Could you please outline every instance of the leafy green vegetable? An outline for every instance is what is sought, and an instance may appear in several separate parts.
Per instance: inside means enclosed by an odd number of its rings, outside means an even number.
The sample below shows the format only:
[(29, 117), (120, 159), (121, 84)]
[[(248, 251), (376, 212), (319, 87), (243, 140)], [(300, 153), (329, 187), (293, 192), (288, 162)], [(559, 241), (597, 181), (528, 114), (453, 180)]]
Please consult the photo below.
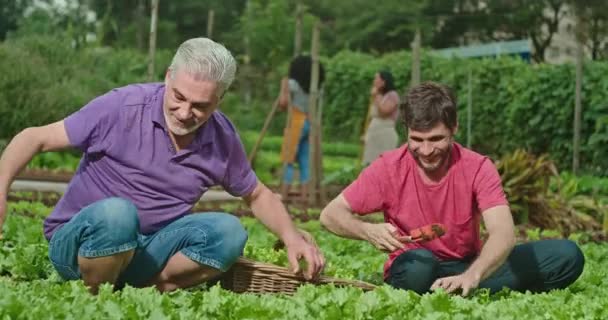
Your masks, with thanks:
[[(19, 202), (8, 205), (10, 213), (5, 226), (5, 239), (0, 242), (0, 317), (4, 319), (190, 319), (212, 318), (223, 319), (400, 319), (600, 319), (608, 319), (608, 269), (604, 268), (608, 260), (608, 245), (591, 243), (582, 245), (586, 260), (585, 270), (580, 279), (569, 288), (542, 294), (521, 293), (506, 291), (490, 296), (486, 290), (479, 290), (470, 298), (451, 296), (442, 291), (420, 296), (412, 292), (394, 289), (384, 284), (373, 291), (365, 292), (357, 288), (338, 288), (331, 285), (320, 286), (306, 285), (301, 287), (294, 296), (238, 294), (214, 286), (209, 288), (204, 287), (161, 294), (152, 288), (139, 289), (127, 287), (115, 293), (108, 284), (102, 287), (98, 296), (91, 296), (80, 281), (61, 282), (47, 259), (47, 244), (42, 235), (42, 218), (50, 209), (35, 203), (30, 204)], [(386, 256), (364, 242), (338, 238), (323, 230), (318, 221), (309, 221), (298, 226), (314, 235), (328, 262), (325, 274), (341, 278), (358, 279), (382, 284), (381, 271)], [(245, 255), (251, 258), (287, 266), (285, 252), (271, 249), (276, 238), (255, 219), (241, 218), (249, 234), (249, 241), (245, 249)], [(19, 213), (30, 211), (28, 217)]]

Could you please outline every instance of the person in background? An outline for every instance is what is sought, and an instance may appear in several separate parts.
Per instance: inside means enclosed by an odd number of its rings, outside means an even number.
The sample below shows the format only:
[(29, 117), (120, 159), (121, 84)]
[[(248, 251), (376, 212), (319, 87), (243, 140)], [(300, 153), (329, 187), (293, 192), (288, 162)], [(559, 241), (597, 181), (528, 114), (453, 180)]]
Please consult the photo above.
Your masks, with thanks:
[(43, 126), (27, 128), (14, 137), (0, 158), (0, 231), (5, 218), (9, 186), (16, 175), (37, 153), (74, 147), (83, 151), (83, 157), (65, 192), (50, 215), (44, 220), (44, 234), (49, 243), (49, 259), (59, 275), (66, 280), (82, 279), (92, 293), (97, 293), (100, 284), (109, 283), (118, 288), (125, 284), (140, 287), (152, 286), (163, 292), (192, 286), (216, 278), (223, 272), (227, 271), (242, 253), (248, 234), (235, 216), (223, 212), (191, 214), (194, 205), (211, 186), (220, 185), (232, 195), (242, 197), (250, 206), (254, 215), (284, 242), (293, 272), (299, 271), (298, 260), (304, 258), (308, 265), (305, 276), (311, 278), (320, 273), (324, 265), (324, 258), (316, 246), (305, 239), (295, 227), (280, 199), (258, 179), (247, 160), (241, 141), (234, 126), (227, 117), (218, 110), (221, 100), (236, 76), (236, 63), (232, 55), (225, 47), (206, 38), (195, 38), (180, 44), (162, 83), (134, 84), (112, 90), (94, 99), (80, 110), (57, 122)]
[[(458, 129), (456, 98), (450, 88), (439, 83), (427, 82), (411, 88), (401, 106), (402, 120), (408, 135), (408, 143), (399, 148), (386, 152), (364, 169), (357, 179), (323, 209), (320, 219), (326, 228), (340, 236), (368, 241), (379, 249), (390, 253), (385, 268), (385, 281), (393, 287), (415, 291), (421, 294), (438, 288), (467, 295), (475, 288), (488, 288), (492, 294), (505, 287), (518, 291), (540, 292), (568, 287), (582, 274), (585, 259), (578, 246), (570, 240), (543, 240), (516, 245), (513, 219), (498, 171), (489, 158), (463, 147), (453, 139)], [(440, 237), (421, 242), (413, 241), (417, 229), (433, 223), (443, 224), (446, 232)], [(380, 211), (384, 213), (385, 223), (372, 223), (357, 219), (355, 215), (364, 215)], [(485, 244), (480, 240), (480, 223), (482, 219), (488, 234)]]
[(362, 163), (364, 166), (368, 165), (382, 153), (395, 148), (398, 146), (398, 135), (395, 126), (398, 115), (399, 96), (395, 88), (392, 74), (388, 71), (381, 71), (376, 73), (370, 93), (371, 97), (371, 101), (366, 122), (369, 121), (363, 137), (364, 149), (362, 159)]
[[(311, 80), (312, 60), (310, 56), (306, 55), (300, 55), (293, 59), (290, 64), (288, 73), (288, 77), (282, 79), (279, 100), (279, 105), (282, 110), (288, 110), (289, 115), (284, 133), (281, 154), (281, 159), (284, 164), (282, 181), (280, 193), (283, 199), (287, 199), (288, 194), (294, 179), (294, 164), (297, 162), (299, 170), (300, 192), (301, 202), (306, 204), (308, 191), (308, 184), (310, 177), (310, 145), (309, 141), (310, 123), (308, 116), (309, 94)], [(318, 85), (320, 89), (324, 81), (325, 74), (323, 66), (319, 62), (319, 81)], [(322, 90), (318, 90), (321, 94)]]

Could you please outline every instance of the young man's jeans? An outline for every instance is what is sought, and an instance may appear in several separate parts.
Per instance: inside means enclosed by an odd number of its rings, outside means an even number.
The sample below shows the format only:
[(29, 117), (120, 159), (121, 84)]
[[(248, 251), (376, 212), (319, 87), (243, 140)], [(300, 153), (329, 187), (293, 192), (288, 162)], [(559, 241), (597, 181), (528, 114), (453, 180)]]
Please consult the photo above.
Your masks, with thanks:
[(169, 224), (153, 234), (143, 235), (139, 233), (139, 222), (136, 208), (130, 201), (119, 198), (109, 198), (94, 203), (84, 208), (67, 223), (54, 232), (49, 245), (49, 257), (54, 267), (64, 280), (73, 280), (81, 278), (77, 261), (78, 256), (89, 258), (108, 256), (134, 249), (136, 253), (127, 268), (121, 275), (118, 282), (138, 286), (144, 286), (157, 274), (162, 270), (168, 261), (175, 253), (180, 252), (195, 262), (218, 269), (223, 272), (227, 271), (242, 253), (247, 239), (247, 234), (237, 217), (224, 213), (211, 213), (189, 214)]
[[(567, 240), (542, 240), (515, 246), (505, 263), (490, 276), (479, 284), (479, 288), (488, 288), (492, 294), (499, 291), (504, 287), (517, 291), (542, 292), (566, 287), (574, 282), (582, 273), (584, 264), (584, 257), (581, 251), (574, 242)], [(390, 268), (387, 283), (397, 288), (412, 290), (420, 294), (428, 292), (434, 281), (439, 278), (461, 274), (468, 268), (472, 261), (440, 261), (429, 251), (425, 249), (408, 250), (396, 258)]]

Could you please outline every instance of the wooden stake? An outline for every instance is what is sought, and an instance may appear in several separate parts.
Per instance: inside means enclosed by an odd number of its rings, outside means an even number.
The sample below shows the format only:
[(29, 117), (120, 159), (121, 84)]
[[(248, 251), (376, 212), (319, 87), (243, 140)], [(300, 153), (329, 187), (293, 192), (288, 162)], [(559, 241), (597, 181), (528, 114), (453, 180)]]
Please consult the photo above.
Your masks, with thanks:
[(367, 113), (361, 128), (361, 132), (360, 139), (362, 147), (359, 152), (358, 158), (358, 162), (360, 165), (363, 161), (364, 152), (366, 147), (366, 144), (364, 140), (371, 121), (371, 114), (373, 106), (373, 99), (370, 94), (369, 104), (368, 102), (367, 109)]
[(311, 133), (309, 138), (310, 143), (311, 177), (309, 192), (309, 205), (313, 205), (317, 204), (317, 191), (320, 184), (319, 169), (321, 165), (319, 162), (321, 160), (319, 156), (320, 148), (319, 133), (321, 128), (318, 117), (317, 102), (319, 95), (318, 87), (319, 81), (319, 43), (320, 23), (316, 22), (313, 28), (313, 33), (311, 47), (312, 68), (311, 73), (311, 80), (309, 92), (309, 120), (311, 124)]
[(208, 11), (207, 28), (207, 38), (212, 39), (213, 30), (214, 18), (214, 11), (215, 10), (211, 9)]
[(577, 21), (577, 32), (576, 65), (575, 101), (574, 119), (573, 126), (574, 135), (573, 136), (573, 159), (572, 168), (573, 174), (577, 175), (580, 165), (580, 139), (582, 104), (581, 100), (582, 100), (581, 94), (583, 77), (583, 46), (582, 41), (580, 38), (581, 21)]
[(317, 163), (318, 179), (319, 201), (321, 205), (327, 203), (327, 194), (325, 186), (323, 183), (323, 152), (322, 147), (323, 127), (322, 123), (323, 105), (323, 92), (322, 89), (319, 93), (319, 97), (317, 117), (317, 122), (319, 125), (319, 129), (317, 137)]
[[(291, 98), (289, 97), (288, 101), (287, 114), (286, 125), (283, 133), (284, 153), (285, 156), (282, 163), (281, 169), (279, 173), (280, 182), (281, 190), (283, 190), (282, 186), (284, 182), (283, 177), (289, 163), (287, 160), (287, 155), (290, 155), (291, 149), (298, 146), (292, 146), (287, 139), (288, 135), (288, 131), (291, 126), (293, 116), (292, 115), (293, 112), (291, 102)], [(281, 193), (282, 199), (287, 200), (290, 190), (284, 190), (287, 192)]]
[[(251, 109), (252, 91), (252, 81), (250, 61), (251, 61), (251, 54), (250, 43), (248, 35), (243, 36), (244, 46), (245, 53), (243, 59), (243, 66), (242, 70), (241, 75), (243, 82), (244, 103), (247, 109)], [(251, 9), (251, 2), (248, 0), (246, 0), (245, 9), (248, 13)]]
[(302, 24), (304, 8), (301, 2), (299, 0), (296, 7), (296, 21), (295, 25), (294, 44), (294, 57), (296, 57), (301, 54), (302, 40)]
[(411, 82), (411, 86), (414, 86), (420, 83), (421, 79), (420, 64), (421, 64), (420, 60), (421, 36), (420, 29), (417, 27), (414, 40), (412, 44), (412, 59)]
[[(145, 40), (146, 36), (145, 33), (146, 29), (145, 12), (145, 0), (137, 0), (137, 4), (136, 33), (137, 31), (136, 40), (138, 51), (145, 52)], [(113, 1), (107, 1), (108, 7), (111, 8)]]
[(156, 48), (157, 28), (158, 12), (159, 0), (152, 0), (151, 15), (151, 20), (149, 40), (148, 75), (148, 81), (153, 81), (155, 77), (155, 54)]

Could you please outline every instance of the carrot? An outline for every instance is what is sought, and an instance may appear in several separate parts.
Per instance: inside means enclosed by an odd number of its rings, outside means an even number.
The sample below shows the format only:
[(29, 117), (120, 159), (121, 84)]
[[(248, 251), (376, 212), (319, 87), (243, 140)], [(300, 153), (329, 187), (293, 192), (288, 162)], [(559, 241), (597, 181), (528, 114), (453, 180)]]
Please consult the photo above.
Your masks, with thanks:
[(433, 240), (440, 237), (444, 235), (446, 231), (445, 225), (438, 223), (434, 223), (415, 229), (411, 230), (410, 233), (411, 241), (416, 242), (424, 242)]

